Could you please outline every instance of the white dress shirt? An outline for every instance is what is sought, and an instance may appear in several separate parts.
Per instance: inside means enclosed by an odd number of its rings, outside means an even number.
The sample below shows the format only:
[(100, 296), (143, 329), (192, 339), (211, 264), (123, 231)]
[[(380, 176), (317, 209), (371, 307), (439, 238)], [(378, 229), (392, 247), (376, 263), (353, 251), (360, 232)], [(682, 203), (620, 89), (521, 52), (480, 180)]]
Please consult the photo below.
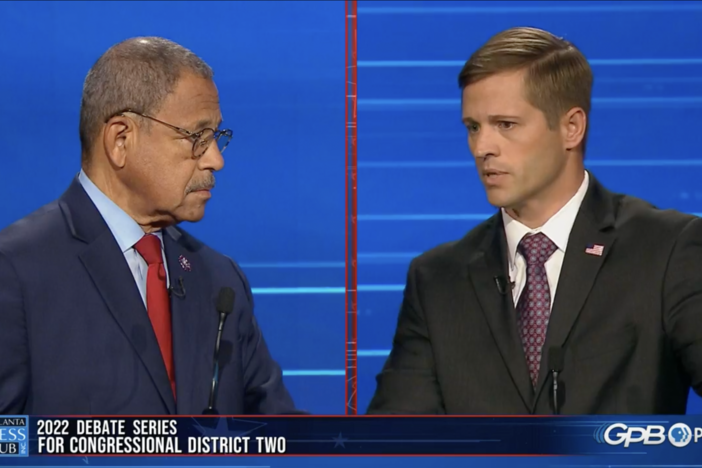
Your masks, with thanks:
[(589, 174), (585, 172), (584, 180), (575, 195), (553, 216), (540, 228), (531, 229), (513, 218), (503, 209), (502, 214), (509, 252), (509, 271), (510, 281), (513, 285), (512, 290), (515, 306), (526, 284), (526, 260), (517, 250), (519, 243), (525, 235), (541, 232), (545, 235), (556, 245), (557, 249), (545, 264), (549, 287), (552, 307), (565, 254), (569, 236), (581, 205), (587, 191), (589, 183)]
[[(88, 177), (81, 169), (78, 179), (84, 189), (100, 213), (118, 244), (127, 262), (146, 307), (146, 286), (148, 265), (133, 246), (146, 234), (139, 224), (104, 194)], [(161, 240), (161, 249), (166, 275), (167, 287), (170, 286), (168, 268), (165, 256), (162, 233), (159, 231), (154, 233)]]

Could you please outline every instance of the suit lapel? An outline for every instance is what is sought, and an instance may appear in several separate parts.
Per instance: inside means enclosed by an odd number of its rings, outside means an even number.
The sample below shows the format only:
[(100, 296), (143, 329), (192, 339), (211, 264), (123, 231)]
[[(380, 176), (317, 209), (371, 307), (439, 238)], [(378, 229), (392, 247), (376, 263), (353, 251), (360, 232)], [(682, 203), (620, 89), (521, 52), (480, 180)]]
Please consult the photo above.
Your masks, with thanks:
[[(489, 227), (482, 244), (469, 260), (469, 271), (477, 297), (500, 353), (521, 396), (526, 408), (530, 407), (534, 394), (517, 326), (516, 314), (511, 291), (509, 286), (506, 239), (500, 213), (492, 217), (492, 226)], [(498, 290), (495, 278), (503, 278), (506, 284), (504, 294)]]
[[(202, 315), (209, 312), (215, 315), (214, 306), (207, 301), (206, 270), (194, 246), (188, 245), (181, 233), (174, 227), (166, 229), (163, 236), (171, 286), (171, 306), (174, 356), (176, 379), (176, 402), (178, 414), (199, 414), (207, 407), (207, 394), (200, 395), (196, 390), (204, 387), (211, 376), (205, 357), (210, 349), (203, 349), (202, 344), (214, 347), (216, 329), (208, 330), (207, 324), (211, 322)], [(202, 338), (207, 337), (211, 330), (212, 339)]]
[(166, 370), (154, 332), (142, 299), (123, 254), (112, 234), (88, 196), (76, 180), (62, 198), (60, 205), (73, 236), (89, 244), (79, 256), (113, 317), (118, 324), (140, 358), (170, 413), (175, 413), (175, 405)]
[[(600, 270), (616, 241), (616, 232), (614, 228), (614, 197), (602, 187), (590, 173), (590, 187), (577, 216), (569, 238), (548, 326), (546, 339), (543, 348), (539, 379), (537, 383), (538, 395), (543, 388), (549, 374), (547, 357), (550, 347), (563, 347), (585, 303)], [(598, 255), (586, 252), (586, 248), (593, 245), (603, 246), (602, 254)], [(533, 401), (532, 412), (538, 400), (538, 396)]]

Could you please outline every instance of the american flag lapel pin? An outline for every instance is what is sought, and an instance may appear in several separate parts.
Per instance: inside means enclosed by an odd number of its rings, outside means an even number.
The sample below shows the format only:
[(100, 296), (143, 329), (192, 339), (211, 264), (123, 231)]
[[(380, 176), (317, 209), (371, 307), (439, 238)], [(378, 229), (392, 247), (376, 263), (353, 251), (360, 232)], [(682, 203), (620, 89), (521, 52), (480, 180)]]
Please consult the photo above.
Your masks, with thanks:
[(592, 255), (598, 256), (602, 256), (603, 254), (604, 246), (599, 244), (588, 244), (585, 250), (585, 253)]
[(179, 257), (179, 262), (183, 270), (187, 271), (191, 271), (191, 265), (187, 258), (186, 258), (182, 255), (180, 256)]

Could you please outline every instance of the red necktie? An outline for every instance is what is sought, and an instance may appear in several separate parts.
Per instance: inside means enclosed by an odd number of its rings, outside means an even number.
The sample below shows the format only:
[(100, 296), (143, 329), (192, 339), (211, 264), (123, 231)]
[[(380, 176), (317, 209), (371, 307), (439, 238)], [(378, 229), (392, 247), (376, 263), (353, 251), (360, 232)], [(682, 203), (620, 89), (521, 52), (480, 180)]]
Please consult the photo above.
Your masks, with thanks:
[(147, 279), (147, 291), (146, 295), (147, 309), (161, 352), (166, 368), (174, 396), (176, 387), (175, 382), (172, 347), (171, 317), (169, 296), (167, 288), (166, 273), (162, 256), (160, 239), (154, 235), (146, 235), (133, 246), (148, 264)]

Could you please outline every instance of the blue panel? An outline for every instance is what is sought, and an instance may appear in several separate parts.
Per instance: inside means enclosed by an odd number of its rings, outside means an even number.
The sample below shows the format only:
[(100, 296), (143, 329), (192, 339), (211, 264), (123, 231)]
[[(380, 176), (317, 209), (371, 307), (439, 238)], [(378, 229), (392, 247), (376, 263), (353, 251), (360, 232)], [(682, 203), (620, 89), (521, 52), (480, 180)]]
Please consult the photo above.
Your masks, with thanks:
[(307, 2), (0, 2), (0, 55), (4, 58), (0, 75), (0, 158), (5, 176), (0, 187), (0, 198), (6, 201), (0, 211), (0, 229), (61, 195), (79, 169), (78, 119), (82, 85), (87, 71), (107, 48), (125, 38), (142, 35), (165, 36), (191, 49), (213, 66), (226, 127), (233, 128), (234, 137), (224, 156), (227, 165), (219, 175), (204, 221), (184, 227), (216, 249), (242, 263), (257, 296), (257, 312), (272, 353), (282, 364), (295, 401), (312, 413), (344, 413), (344, 326), (344, 280), (345, 238), (344, 45), (345, 37), (344, 2)]
[[(359, 91), (359, 218), (358, 241), (359, 259), (358, 408), (364, 412), (375, 389), (375, 375), (380, 371), (392, 341), (408, 265), (411, 257), (441, 243), (459, 238), (493, 211), (486, 199), (472, 162), (461, 117), (457, 76), (467, 58), (493, 34), (516, 25), (541, 27), (574, 42), (588, 58), (596, 75), (586, 164), (609, 189), (642, 197), (659, 206), (695, 213), (702, 213), (702, 157), (699, 151), (702, 141), (702, 41), (702, 2), (521, 1), (517, 2), (479, 1), (372, 1), (359, 3)], [(694, 396), (688, 411), (702, 414), (702, 400)], [(374, 291), (364, 291), (363, 285), (374, 285)]]

